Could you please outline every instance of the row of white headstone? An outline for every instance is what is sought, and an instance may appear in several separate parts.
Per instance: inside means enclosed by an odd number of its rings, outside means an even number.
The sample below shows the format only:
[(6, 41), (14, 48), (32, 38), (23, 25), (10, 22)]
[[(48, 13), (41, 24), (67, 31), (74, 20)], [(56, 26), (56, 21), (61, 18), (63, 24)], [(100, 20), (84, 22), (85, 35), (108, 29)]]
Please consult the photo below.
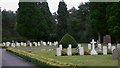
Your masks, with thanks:
[[(117, 48), (120, 48), (120, 44), (117, 44), (117, 46), (112, 46), (111, 43), (108, 43), (108, 46), (103, 46), (103, 50), (105, 48), (107, 48), (107, 50), (111, 50), (112, 51)], [(102, 51), (102, 45), (101, 44), (97, 44), (97, 48), (95, 49), (97, 52)], [(88, 49), (91, 50), (92, 49), (92, 45), (90, 44), (88, 44)]]
[[(67, 56), (71, 56), (72, 54), (72, 46), (73, 45), (69, 44), (67, 50)], [(84, 55), (84, 48), (80, 46), (82, 45), (80, 44), (78, 44), (78, 51), (80, 55)], [(62, 45), (59, 45), (58, 49), (57, 47), (57, 56), (61, 56), (62, 49)]]
[[(109, 50), (110, 50), (115, 47), (116, 47), (116, 46), (112, 46), (111, 43), (108, 43), (108, 46), (107, 46)], [(101, 44), (97, 44), (97, 46), (99, 49), (100, 51), (102, 49), (102, 45)], [(92, 45), (90, 44), (88, 44), (88, 49), (92, 49)], [(118, 48), (120, 48), (120, 44), (117, 44), (117, 49)]]
[(39, 42), (30, 42), (29, 45), (27, 43), (21, 42), (20, 43), (18, 42), (13, 43), (15, 42), (10, 43), (12, 42), (3, 42), (3, 45), (6, 46), (16, 47), (17, 45), (17, 47), (22, 46), (26, 46), (24, 47), (28, 46), (32, 47), (33, 46), (37, 46), (35, 47), (43, 45), (44, 46), (48, 46), (46, 45), (53, 46), (51, 45), (57, 46), (58, 44), (58, 42), (56, 41), (53, 43), (48, 41), (47, 43), (43, 41)]
[[(97, 48), (95, 48), (95, 44), (96, 42), (93, 39), (92, 42), (90, 42), (91, 44), (88, 44), (88, 49), (91, 50), (90, 55), (98, 55), (98, 52), (103, 52), (103, 55), (107, 55), (108, 50), (111, 50), (113, 52), (114, 49), (116, 49), (116, 48), (120, 48), (120, 44), (117, 44), (117, 47), (116, 46), (111, 46), (111, 43), (108, 43), (108, 46), (104, 46), (102, 47), (102, 45), (100, 44), (97, 45)], [(78, 53), (79, 53), (79, 55), (84, 55), (84, 47), (81, 47), (81, 44), (78, 44)], [(67, 48), (67, 55), (70, 56), (72, 55), (72, 45), (70, 44), (68, 45), (68, 48)], [(62, 45), (59, 45), (59, 47), (57, 48), (57, 56), (61, 56), (61, 51), (62, 51)], [(91, 44), (92, 44), (92, 45)], [(103, 48), (103, 49), (102, 49)]]
[[(103, 51), (103, 55), (106, 55), (108, 50), (111, 50), (113, 52), (114, 49), (116, 49), (116, 48), (120, 48), (120, 44), (117, 44), (117, 47), (116, 46), (112, 46), (111, 43), (108, 43), (108, 46), (103, 46), (103, 50), (101, 44), (98, 44), (97, 47), (95, 48), (95, 44), (96, 42), (94, 41), (94, 39), (92, 40), (92, 42), (90, 42), (91, 44), (88, 44), (88, 49), (90, 49), (91, 50), (91, 53), (90, 53), (91, 55), (97, 55), (98, 53), (96, 52)], [(93, 44), (91, 45), (91, 44)]]

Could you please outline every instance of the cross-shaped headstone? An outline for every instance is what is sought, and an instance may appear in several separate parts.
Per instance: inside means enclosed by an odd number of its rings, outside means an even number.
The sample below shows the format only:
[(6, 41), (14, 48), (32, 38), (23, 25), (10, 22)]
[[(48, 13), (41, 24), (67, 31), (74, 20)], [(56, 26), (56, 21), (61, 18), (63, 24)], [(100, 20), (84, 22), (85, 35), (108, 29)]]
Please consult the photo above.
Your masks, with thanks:
[(92, 45), (92, 49), (90, 54), (93, 55), (97, 55), (97, 52), (95, 50), (95, 45), (96, 41), (95, 43), (94, 39), (92, 39), (92, 42), (90, 42)]
[(95, 45), (96, 41), (95, 43), (94, 39), (92, 39), (92, 42), (90, 42), (92, 45), (92, 50), (95, 49)]

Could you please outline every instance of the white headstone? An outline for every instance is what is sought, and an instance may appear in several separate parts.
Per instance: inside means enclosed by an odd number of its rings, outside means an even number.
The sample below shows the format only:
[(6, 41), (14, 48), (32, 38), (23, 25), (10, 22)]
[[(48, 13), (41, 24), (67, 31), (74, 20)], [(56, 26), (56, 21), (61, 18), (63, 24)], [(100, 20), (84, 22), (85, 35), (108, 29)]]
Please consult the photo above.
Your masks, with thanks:
[(15, 43), (11, 43), (11, 47), (15, 47)]
[(58, 41), (56, 41), (56, 45), (58, 45)]
[(67, 50), (67, 55), (70, 56), (72, 55), (71, 48), (68, 47)]
[(46, 42), (44, 42), (45, 47), (46, 46)]
[(92, 50), (91, 49), (91, 44), (88, 44), (88, 49)]
[(43, 42), (43, 45), (46, 46), (46, 42)]
[(95, 43), (96, 43), (93, 38), (91, 43), (92, 45), (92, 49), (90, 54), (93, 55), (97, 55), (97, 53), (95, 49)]
[(84, 55), (84, 48), (82, 47), (79, 48), (79, 53), (80, 55)]
[(32, 43), (30, 43), (30, 47), (32, 47)]
[(70, 48), (72, 48), (72, 45), (70, 44), (67, 46)]
[(62, 45), (60, 43), (59, 47), (62, 51)]
[(117, 48), (120, 48), (120, 44), (117, 44)]
[(40, 46), (40, 42), (38, 42), (38, 46)]
[(26, 47), (26, 43), (24, 43), (25, 48)]
[(49, 42), (49, 45), (52, 46), (52, 42)]
[(112, 46), (111, 52), (112, 50), (112, 53), (115, 48), (116, 50), (116, 46)]
[(81, 46), (81, 44), (78, 44), (77, 49), (78, 54), (79, 53), (79, 49)]
[(101, 50), (102, 48), (101, 49), (101, 44), (98, 44), (99, 49)]
[(103, 46), (103, 55), (107, 55), (107, 46)]
[(59, 48), (57, 48), (57, 56), (61, 56), (61, 49)]
[(81, 44), (78, 44), (78, 48), (82, 47), (81, 46)]
[(38, 46), (36, 41), (35, 43), (35, 47), (37, 47)]
[(47, 43), (49, 46), (49, 41)]
[(6, 42), (6, 46), (10, 46), (12, 44), (10, 42)]
[(111, 43), (108, 43), (108, 49), (111, 50)]
[(41, 45), (44, 45), (42, 40), (41, 42), (40, 40)]
[(37, 42), (33, 42), (34, 47), (35, 45), (35, 43)]
[(72, 55), (72, 47), (71, 49), (72, 45), (70, 43), (69, 46), (67, 49), (67, 55), (70, 56)]
[(56, 46), (56, 42), (54, 42), (53, 45)]
[(6, 45), (4, 41), (3, 43), (4, 47)]
[(98, 51), (102, 51), (102, 47), (101, 44), (97, 44), (99, 45), (96, 47), (98, 47)]
[(24, 46), (24, 43), (22, 42), (19, 44), (22, 46)]
[(21, 43), (16, 42), (16, 46), (18, 46), (19, 48), (20, 44)]

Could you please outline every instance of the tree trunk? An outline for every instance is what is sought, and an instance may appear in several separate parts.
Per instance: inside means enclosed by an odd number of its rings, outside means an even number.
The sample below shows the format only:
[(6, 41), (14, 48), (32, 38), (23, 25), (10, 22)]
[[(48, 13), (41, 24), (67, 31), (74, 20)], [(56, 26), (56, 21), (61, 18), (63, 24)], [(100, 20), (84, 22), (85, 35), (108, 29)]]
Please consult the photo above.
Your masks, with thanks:
[(101, 36), (99, 32), (98, 33), (98, 40), (100, 44), (101, 42)]

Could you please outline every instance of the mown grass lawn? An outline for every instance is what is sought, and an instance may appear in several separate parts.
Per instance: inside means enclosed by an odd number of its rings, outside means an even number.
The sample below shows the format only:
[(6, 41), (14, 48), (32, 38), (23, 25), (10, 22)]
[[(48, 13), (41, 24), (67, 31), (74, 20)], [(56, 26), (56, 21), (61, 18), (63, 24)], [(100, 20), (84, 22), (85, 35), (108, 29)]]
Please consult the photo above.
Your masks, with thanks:
[[(88, 55), (79, 56), (81, 55), (67, 56), (56, 56), (56, 46), (41, 46), (39, 47), (17, 47), (17, 49), (28, 51), (31, 50), (32, 52), (33, 53), (39, 55), (40, 55), (47, 58), (51, 58), (55, 60), (57, 60), (63, 62), (75, 64), (79, 66), (118, 66), (118, 60), (114, 60), (112, 59), (112, 55), (98, 55), (94, 56)], [(83, 44), (84, 47), (87, 48), (87, 45)]]

